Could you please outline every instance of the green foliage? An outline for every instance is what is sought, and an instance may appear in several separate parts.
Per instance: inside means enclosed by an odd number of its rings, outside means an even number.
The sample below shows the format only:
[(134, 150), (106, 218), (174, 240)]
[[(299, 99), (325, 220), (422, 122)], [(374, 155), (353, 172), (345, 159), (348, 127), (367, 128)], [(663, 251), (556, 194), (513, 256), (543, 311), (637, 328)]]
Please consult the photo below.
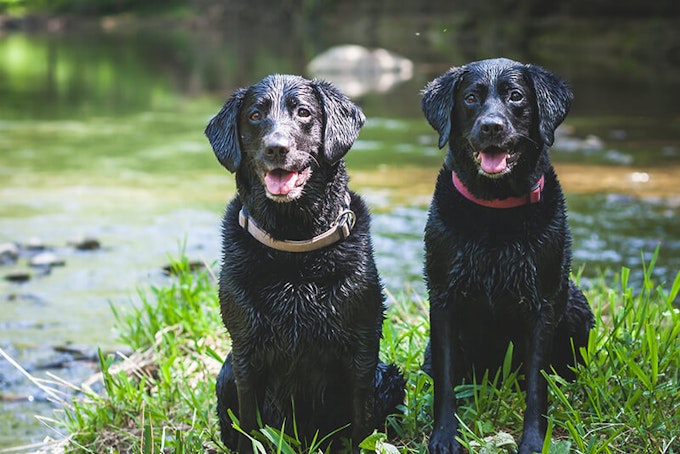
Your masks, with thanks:
[(626, 452), (680, 452), (680, 392), (680, 313), (674, 305), (680, 286), (680, 272), (676, 276), (669, 293), (653, 282), (652, 273), (658, 253), (658, 249), (645, 269), (643, 286), (637, 294), (628, 285), (629, 270), (623, 269), (621, 275), (621, 291), (617, 292), (602, 284), (593, 301), (598, 322), (590, 337), (588, 348), (582, 351), (586, 366), (579, 370), (579, 379), (574, 383), (564, 383), (557, 377), (549, 377), (549, 385), (558, 405), (550, 417), (555, 426), (563, 428), (579, 452), (610, 453), (626, 447)]
[(187, 4), (186, 0), (146, 0), (142, 1), (138, 0), (0, 0), (0, 13), (3, 9), (18, 10), (36, 13), (69, 13), (92, 14), (106, 14), (131, 11), (146, 11), (154, 7), (166, 7), (181, 4)]
[(112, 306), (122, 341), (134, 348), (136, 353), (121, 363), (115, 361), (112, 356), (100, 358), (105, 393), (101, 395), (87, 391), (85, 400), (75, 402), (72, 409), (67, 409), (64, 425), (72, 434), (72, 443), (88, 452), (162, 452), (170, 446), (174, 452), (201, 452), (204, 444), (213, 438), (216, 431), (214, 413), (214, 379), (224, 357), (216, 349), (227, 349), (227, 341), (213, 344), (213, 336), (221, 331), (212, 276), (209, 269), (194, 273), (187, 259), (183, 257), (172, 264), (172, 277), (166, 286), (152, 289), (153, 300), (142, 295), (140, 306), (127, 312), (122, 312)]
[(197, 274), (192, 271), (192, 266), (183, 254), (180, 259), (172, 261), (169, 271), (171, 278), (165, 286), (151, 288), (154, 297), (151, 301), (144, 293), (140, 293), (142, 305), (122, 313), (112, 304), (111, 309), (117, 322), (120, 340), (134, 349), (144, 349), (156, 343), (158, 334), (170, 327), (181, 326), (183, 335), (188, 338), (198, 340), (216, 335), (215, 326), (222, 323), (216, 310), (217, 306), (217, 295), (213, 283), (216, 278), (209, 267)]
[[(304, 452), (314, 453), (321, 452), (321, 448), (327, 441), (331, 437), (337, 432), (346, 428), (346, 426), (340, 427), (328, 434), (321, 436), (318, 432), (312, 440), (308, 440), (304, 442), (299, 438), (297, 428), (294, 420), (292, 430), (293, 436), (287, 435), (285, 421), (281, 428), (275, 428), (267, 425), (260, 427), (259, 431), (252, 433), (247, 433), (240, 428), (238, 420), (231, 410), (227, 411), (236, 430), (247, 437), (251, 441), (254, 453), (259, 454), (266, 454), (274, 452), (278, 454), (294, 454)], [(375, 441), (377, 445), (381, 441)], [(384, 434), (377, 434), (378, 437)]]
[[(173, 262), (173, 273), (166, 286), (152, 289), (153, 298), (143, 297), (140, 306), (123, 314), (114, 307), (121, 339), (138, 351), (122, 363), (111, 357), (101, 357), (103, 393), (84, 389), (86, 397), (67, 409), (59, 424), (71, 432), (71, 447), (86, 452), (211, 452), (225, 449), (220, 443), (214, 410), (214, 381), (228, 346), (219, 315), (215, 280), (210, 270), (194, 271), (185, 257)], [(654, 283), (651, 277), (658, 251), (644, 270), (646, 278), (640, 290), (628, 287), (629, 270), (623, 269), (620, 276), (621, 289), (616, 290), (601, 282), (588, 295), (596, 314), (596, 325), (582, 354), (586, 364), (577, 368), (577, 381), (570, 383), (546, 373), (550, 393), (549, 426), (543, 453), (564, 454), (571, 453), (659, 452), (680, 453), (677, 429), (680, 425), (680, 313), (673, 303), (680, 292), (680, 272), (668, 291)], [(425, 453), (432, 424), (432, 380), (419, 370), (428, 334), (427, 304), (413, 295), (392, 296), (383, 330), (381, 359), (398, 364), (407, 378), (406, 397), (400, 413), (389, 417), (385, 430), (376, 432), (361, 443), (364, 452), (395, 453)], [(457, 386), (459, 401), (460, 441), (470, 452), (490, 454), (516, 452), (524, 402), (517, 372), (511, 369), (512, 344), (499, 371), (487, 372), (480, 381)], [(317, 453), (327, 434), (319, 434), (308, 448), (282, 428), (264, 427), (249, 435), (257, 452), (296, 453)], [(239, 431), (237, 419), (232, 415), (234, 425)]]

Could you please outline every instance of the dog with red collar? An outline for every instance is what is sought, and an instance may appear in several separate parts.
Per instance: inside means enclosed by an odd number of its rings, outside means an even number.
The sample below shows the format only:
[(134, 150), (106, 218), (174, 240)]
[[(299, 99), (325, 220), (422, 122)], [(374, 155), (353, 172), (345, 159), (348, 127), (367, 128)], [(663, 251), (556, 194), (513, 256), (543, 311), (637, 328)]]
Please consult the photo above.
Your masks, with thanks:
[(460, 453), (462, 448), (456, 439), (458, 426), (454, 387), (465, 380), (480, 379), (486, 370), (493, 372), (501, 366), (510, 342), (514, 347), (513, 366), (520, 367), (526, 394), (523, 435), (519, 445), (520, 454), (541, 451), (546, 431), (547, 385), (542, 373), (554, 371), (567, 378), (574, 378), (573, 367), (594, 323), (593, 314), (583, 293), (570, 279), (571, 261), (571, 240), (563, 193), (549, 158), (555, 130), (569, 111), (572, 93), (562, 80), (542, 68), (505, 59), (492, 59), (453, 68), (428, 84), (423, 93), (422, 106), (426, 118), (439, 135), (439, 147), (448, 144), (448, 152), (436, 183), (425, 232), (425, 275), (430, 301), (431, 333), (423, 367), (434, 379), (434, 428), (428, 445), (431, 454)]

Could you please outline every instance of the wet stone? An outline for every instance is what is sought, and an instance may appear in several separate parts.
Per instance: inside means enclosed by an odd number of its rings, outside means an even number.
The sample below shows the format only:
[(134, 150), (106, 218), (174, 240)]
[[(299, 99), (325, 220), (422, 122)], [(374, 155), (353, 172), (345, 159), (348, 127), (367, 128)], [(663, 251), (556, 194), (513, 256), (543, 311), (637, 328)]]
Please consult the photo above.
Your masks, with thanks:
[(4, 278), (7, 281), (17, 283), (21, 283), (29, 281), (31, 278), (31, 273), (16, 271), (18, 272), (13, 272), (5, 275)]
[(50, 252), (43, 252), (32, 257), (29, 262), (29, 265), (33, 267), (44, 267), (65, 266), (65, 261), (61, 258), (56, 255)]
[[(190, 261), (188, 264), (188, 271), (193, 272), (202, 270), (206, 268), (205, 262), (201, 261)], [(175, 275), (180, 274), (178, 270), (174, 265), (169, 264), (161, 268), (163, 273), (167, 275)]]
[[(7, 301), (24, 304), (45, 305), (46, 301), (38, 295), (29, 293), (20, 293), (12, 292), (7, 295)], [(22, 275), (26, 275), (29, 279), (31, 276), (27, 273), (22, 273)]]
[(78, 237), (80, 238), (75, 238), (68, 242), (68, 244), (78, 250), (85, 251), (97, 250), (101, 248), (101, 244), (99, 240), (95, 238), (91, 237)]
[(41, 251), (46, 249), (46, 247), (44, 243), (41, 238), (35, 237), (31, 237), (33, 238), (29, 238), (23, 246), (25, 250), (32, 251)]
[(19, 248), (16, 244), (12, 243), (5, 243), (0, 245), (0, 265), (7, 265), (12, 264), (16, 262), (19, 256)]

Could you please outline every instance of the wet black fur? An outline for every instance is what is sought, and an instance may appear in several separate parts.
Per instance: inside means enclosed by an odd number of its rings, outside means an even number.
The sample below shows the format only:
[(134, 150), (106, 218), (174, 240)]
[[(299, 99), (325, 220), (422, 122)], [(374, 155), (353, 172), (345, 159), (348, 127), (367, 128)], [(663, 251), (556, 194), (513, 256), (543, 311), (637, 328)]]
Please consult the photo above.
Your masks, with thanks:
[[(304, 240), (327, 230), (345, 203), (348, 179), (343, 158), (355, 140), (365, 120), (361, 110), (329, 83), (275, 74), (246, 89), (237, 90), (205, 129), (219, 161), (229, 170), (236, 173), (237, 195), (229, 204), (223, 222), (223, 260), (219, 289), (222, 318), (232, 340), (232, 349), (219, 374), (216, 389), (222, 441), (242, 453), (252, 451), (249, 441), (232, 430), (227, 410), (231, 409), (240, 419), (241, 428), (250, 431), (257, 428), (258, 411), (264, 423), (280, 429), (285, 419), (286, 432), (293, 433), (293, 412), (301, 440), (310, 442), (318, 428), (320, 437), (349, 424), (340, 434), (351, 438), (355, 445), (384, 423), (387, 414), (393, 413), (404, 396), (404, 380), (395, 366), (379, 363), (378, 354), (384, 310), (382, 288), (374, 261), (367, 207), (359, 196), (351, 192), (351, 208), (356, 215), (355, 228), (347, 239), (323, 249), (301, 253), (282, 252), (262, 245), (238, 225), (238, 213), (243, 204), (257, 224), (277, 239)], [(299, 196), (269, 198), (262, 182), (262, 171), (273, 166), (301, 169), (310, 166), (312, 171)], [(273, 130), (287, 145), (286, 152), (273, 157), (264, 152)], [(257, 122), (249, 118), (256, 109), (262, 116)]]
[[(565, 378), (573, 378), (574, 355), (570, 338), (578, 358), (578, 349), (586, 344), (594, 318), (584, 295), (569, 278), (571, 262), (571, 237), (567, 222), (564, 197), (548, 155), (556, 129), (568, 112), (572, 95), (565, 82), (541, 68), (504, 59), (493, 59), (453, 68), (430, 83), (423, 92), (422, 108), (429, 123), (438, 131), (440, 148), (449, 142), (449, 150), (437, 181), (425, 232), (426, 259), (425, 272), (430, 301), (431, 336), (423, 367), (434, 379), (434, 428), (429, 444), (430, 453), (458, 453), (462, 450), (455, 438), (458, 427), (454, 386), (476, 374), (479, 378), (487, 368), (494, 371), (501, 365), (509, 342), (513, 342), (515, 367), (521, 364), (527, 393), (523, 432), (519, 452), (523, 454), (541, 450), (546, 429), (547, 389), (540, 370), (551, 371), (550, 365)], [(487, 208), (464, 198), (452, 184), (451, 173), (453, 169), (476, 198), (495, 199), (526, 194), (542, 174), (546, 177), (540, 202), (513, 208)], [(473, 156), (478, 147), (503, 143), (519, 153), (514, 166), (508, 174), (490, 176), (481, 172)], [(486, 137), (480, 131), (478, 118), (492, 115), (503, 127), (496, 137)], [(514, 90), (521, 94), (514, 101), (509, 100)]]

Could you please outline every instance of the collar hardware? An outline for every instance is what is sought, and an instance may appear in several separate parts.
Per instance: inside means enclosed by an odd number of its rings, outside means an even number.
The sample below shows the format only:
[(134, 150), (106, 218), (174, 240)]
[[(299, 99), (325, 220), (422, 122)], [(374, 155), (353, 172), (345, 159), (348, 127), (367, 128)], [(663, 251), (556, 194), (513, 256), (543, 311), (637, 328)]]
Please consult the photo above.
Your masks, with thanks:
[(261, 243), (271, 248), (281, 251), (298, 253), (313, 251), (328, 246), (345, 239), (351, 234), (356, 222), (356, 214), (349, 208), (350, 200), (349, 194), (345, 196), (347, 206), (342, 208), (337, 217), (328, 230), (308, 240), (280, 240), (274, 239), (271, 235), (256, 224), (256, 223), (248, 214), (244, 206), (239, 213), (239, 225), (253, 237)]

